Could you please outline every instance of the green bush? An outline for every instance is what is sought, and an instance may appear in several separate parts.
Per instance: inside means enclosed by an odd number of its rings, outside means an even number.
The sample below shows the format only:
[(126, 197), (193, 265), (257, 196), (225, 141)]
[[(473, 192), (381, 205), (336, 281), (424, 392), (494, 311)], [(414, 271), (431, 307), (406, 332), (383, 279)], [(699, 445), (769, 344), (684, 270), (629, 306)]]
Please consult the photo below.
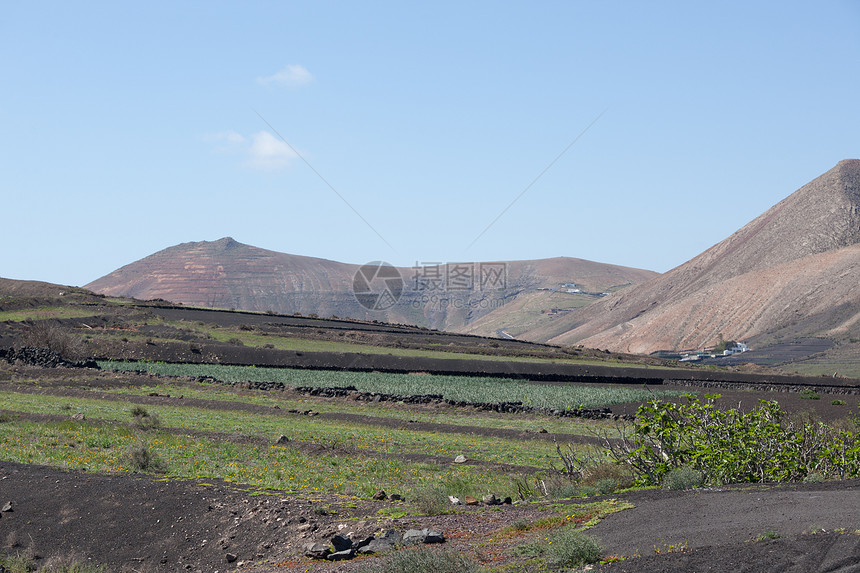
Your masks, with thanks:
[(376, 563), (361, 569), (362, 573), (477, 573), (479, 569), (478, 564), (461, 554), (450, 550), (433, 550), (425, 548), (417, 549), (403, 549), (394, 553), (380, 564)]
[(530, 558), (543, 557), (552, 568), (565, 568), (581, 566), (599, 561), (603, 550), (599, 542), (593, 538), (571, 527), (566, 527), (553, 532), (541, 540), (521, 545), (514, 549), (514, 553), (521, 556)]
[(820, 400), (820, 395), (810, 388), (805, 388), (800, 393), (800, 399)]
[(691, 489), (695, 487), (699, 487), (703, 484), (704, 478), (703, 473), (688, 466), (674, 469), (666, 474), (663, 479), (663, 488), (671, 490), (684, 490)]
[(788, 417), (776, 401), (761, 401), (758, 407), (744, 414), (736, 409), (719, 410), (714, 402), (719, 396), (705, 396), (705, 403), (693, 395), (685, 395), (689, 403), (681, 404), (652, 400), (640, 406), (631, 432), (629, 427), (619, 441), (603, 440), (613, 457), (631, 468), (639, 485), (659, 485), (671, 471), (687, 466), (702, 473), (704, 484), (720, 484), (738, 482), (781, 482), (802, 481), (808, 474), (817, 473), (828, 479), (860, 476), (860, 436), (855, 422), (852, 429), (833, 428), (808, 415)]
[(593, 538), (581, 532), (571, 528), (566, 528), (554, 532), (550, 537), (551, 542), (548, 546), (547, 559), (548, 564), (558, 567), (575, 567), (599, 561), (602, 551), (601, 545)]

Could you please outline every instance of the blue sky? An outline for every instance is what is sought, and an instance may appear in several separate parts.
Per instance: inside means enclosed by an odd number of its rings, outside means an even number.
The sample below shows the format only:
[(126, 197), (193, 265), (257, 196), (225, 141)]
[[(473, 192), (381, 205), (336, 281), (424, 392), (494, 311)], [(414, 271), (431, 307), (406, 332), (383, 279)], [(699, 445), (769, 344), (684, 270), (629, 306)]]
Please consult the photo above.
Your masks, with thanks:
[[(666, 272), (706, 249), (842, 159), (860, 157), (860, 2), (649, 3), (637, 2), (239, 2), (50, 3), (5, 3), (0, 29), (0, 207), (4, 244), (0, 252), (0, 276), (80, 285), (173, 244), (225, 237), (272, 250), (358, 263), (380, 259), (399, 265), (476, 260), (506, 260), (569, 256)], [(579, 139), (537, 179), (552, 161), (580, 135)]]

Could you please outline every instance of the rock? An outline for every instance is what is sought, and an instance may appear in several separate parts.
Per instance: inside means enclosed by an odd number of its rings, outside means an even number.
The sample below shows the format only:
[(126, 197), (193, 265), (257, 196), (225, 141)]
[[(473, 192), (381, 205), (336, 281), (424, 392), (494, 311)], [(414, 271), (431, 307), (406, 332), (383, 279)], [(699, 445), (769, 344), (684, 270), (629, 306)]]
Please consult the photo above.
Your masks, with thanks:
[(352, 548), (347, 550), (340, 551), (326, 555), (326, 560), (332, 561), (336, 561), (352, 559), (355, 555), (355, 552)]
[(331, 552), (330, 546), (316, 542), (311, 542), (303, 545), (303, 549), (305, 556), (315, 559), (325, 559)]
[(86, 420), (86, 419), (85, 415), (81, 412), (77, 412), (71, 416), (71, 419), (77, 421), (82, 421)]
[(350, 538), (340, 534), (335, 534), (337, 535), (332, 536), (330, 540), (335, 552), (341, 552), (346, 551), (352, 549), (353, 544)]
[(285, 444), (290, 442), (290, 440), (287, 436), (283, 435), (281, 435), (275, 442), (276, 445)]
[(391, 494), (389, 497), (390, 500), (395, 501), (404, 501), (404, 497), (402, 495), (398, 494)]
[(453, 505), (461, 505), (462, 503), (459, 498), (458, 498), (454, 496), (448, 496), (449, 502)]
[(229, 563), (235, 562), (237, 559), (237, 555), (236, 555), (232, 553), (227, 553), (225, 556), (226, 561)]
[(479, 501), (475, 498), (472, 496), (465, 496), (464, 501), (466, 505), (478, 505)]
[(403, 536), (398, 532), (394, 530), (387, 530), (383, 535), (370, 541), (366, 546), (360, 548), (357, 552), (364, 554), (384, 553), (395, 548), (403, 542)]
[(496, 505), (500, 505), (502, 503), (498, 499), (494, 494), (488, 494), (482, 497), (482, 502), (486, 505), (492, 506)]
[(4, 504), (2, 508), (0, 508), (0, 511), (5, 512), (10, 512), (14, 511), (12, 505), (12, 503), (13, 502), (9, 501)]
[(445, 541), (444, 535), (439, 532), (425, 528), (421, 530), (411, 529), (406, 532), (403, 536), (403, 544), (406, 545), (419, 544), (442, 543)]
[(468, 460), (467, 459), (463, 454), (459, 455), (454, 459), (454, 463), (458, 463), (459, 464), (464, 463)]
[(502, 502), (502, 503), (506, 505), (511, 505), (513, 502), (512, 498), (508, 496), (507, 498), (506, 496)]
[(443, 534), (434, 530), (425, 529), (421, 532), (426, 532), (424, 540), (424, 544), (440, 543), (445, 543), (445, 538)]
[(359, 541), (353, 543), (352, 548), (358, 551), (359, 550), (367, 546), (374, 541), (375, 537), (371, 535)]
[(382, 500), (386, 500), (388, 497), (385, 491), (381, 490), (377, 492), (371, 498), (378, 501)]

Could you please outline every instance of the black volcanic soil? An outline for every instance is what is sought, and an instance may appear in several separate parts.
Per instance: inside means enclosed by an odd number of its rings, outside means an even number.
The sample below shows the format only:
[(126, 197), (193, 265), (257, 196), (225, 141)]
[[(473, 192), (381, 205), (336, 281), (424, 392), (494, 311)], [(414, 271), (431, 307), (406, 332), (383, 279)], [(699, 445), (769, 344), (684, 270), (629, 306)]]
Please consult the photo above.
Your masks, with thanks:
[[(83, 560), (109, 564), (112, 571), (270, 571), (275, 570), (354, 571), (373, 563), (366, 560), (344, 564), (316, 563), (298, 555), (301, 543), (338, 532), (372, 532), (381, 528), (431, 527), (446, 532), (449, 546), (497, 564), (502, 550), (517, 543), (517, 538), (489, 543), (489, 539), (517, 519), (537, 519), (544, 514), (529, 506), (505, 506), (500, 510), (469, 508), (458, 514), (396, 520), (375, 520), (376, 512), (392, 502), (324, 500), (317, 504), (274, 494), (252, 497), (241, 487), (211, 480), (163, 481), (141, 476), (107, 476), (4, 462), (0, 464), (0, 490), (4, 500), (12, 501), (14, 511), (2, 513), (0, 532), (4, 552), (31, 551), (43, 559), (56, 555), (76, 555)], [(613, 496), (631, 501), (636, 507), (609, 516), (588, 532), (602, 542), (606, 555), (635, 556), (623, 562), (599, 566), (600, 571), (653, 573), (670, 571), (845, 572), (860, 570), (860, 535), (853, 534), (859, 527), (860, 483), (853, 481), (781, 487), (755, 486), (691, 492), (640, 491)], [(752, 542), (767, 531), (779, 534), (780, 539)], [(315, 507), (336, 507), (337, 514), (322, 515)], [(658, 555), (656, 551), (668, 551), (674, 545), (676, 553)]]

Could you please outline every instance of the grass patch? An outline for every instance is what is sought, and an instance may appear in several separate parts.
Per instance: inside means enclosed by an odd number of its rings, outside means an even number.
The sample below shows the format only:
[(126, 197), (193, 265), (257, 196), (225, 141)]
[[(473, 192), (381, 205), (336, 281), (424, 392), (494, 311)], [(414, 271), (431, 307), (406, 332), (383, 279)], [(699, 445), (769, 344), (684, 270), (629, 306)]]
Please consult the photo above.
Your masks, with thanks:
[[(385, 428), (357, 423), (300, 416), (283, 416), (274, 412), (270, 415), (237, 411), (213, 410), (204, 408), (160, 406), (158, 416), (161, 426), (219, 432), (271, 440), (282, 434), (294, 440), (319, 444), (331, 450), (355, 450), (357, 454), (373, 455), (377, 452), (396, 456), (406, 453), (429, 455), (452, 459), (462, 453), (471, 459), (536, 467), (543, 467), (554, 449), (548, 442), (469, 436), (467, 442), (461, 433), (431, 433), (414, 430)], [(129, 418), (128, 404), (121, 401), (76, 398), (0, 392), (0, 399), (17, 411), (44, 414), (54, 414), (62, 407), (70, 405), (77, 411), (84, 413), (88, 420), (102, 420), (126, 422)]]

